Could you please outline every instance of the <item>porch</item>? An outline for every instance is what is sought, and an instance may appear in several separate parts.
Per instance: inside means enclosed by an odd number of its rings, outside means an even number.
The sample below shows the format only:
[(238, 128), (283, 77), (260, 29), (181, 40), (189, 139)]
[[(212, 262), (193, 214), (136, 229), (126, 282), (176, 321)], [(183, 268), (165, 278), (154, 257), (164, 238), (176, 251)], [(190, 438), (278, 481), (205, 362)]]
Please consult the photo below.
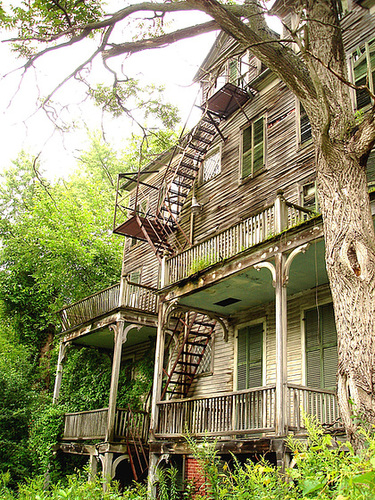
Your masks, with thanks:
[(248, 249), (262, 243), (276, 235), (301, 224), (313, 218), (315, 213), (311, 210), (286, 201), (280, 193), (273, 204), (265, 208), (260, 212), (198, 243), (170, 258), (165, 261), (165, 281), (164, 286), (173, 284), (209, 267), (212, 265), (235, 256)]
[(151, 287), (127, 281), (124, 280), (122, 290), (120, 283), (112, 286), (74, 303), (65, 307), (57, 312), (63, 327), (63, 331), (67, 331), (93, 320), (104, 316), (121, 308), (128, 308), (138, 310), (151, 314), (157, 314), (157, 297), (155, 294), (156, 289)]
[[(63, 441), (74, 441), (105, 440), (107, 436), (108, 426), (108, 418), (109, 408), (102, 408), (97, 410), (68, 413), (64, 414), (64, 424)], [(145, 411), (132, 411), (128, 409), (117, 408), (115, 413), (114, 434), (114, 441), (140, 441), (144, 443), (148, 442), (149, 420), (149, 413)]]
[[(241, 436), (254, 434), (275, 435), (276, 423), (276, 385), (227, 393), (212, 397), (207, 397), (162, 401), (157, 404), (159, 414), (158, 425), (155, 435), (156, 438), (177, 438), (187, 433), (195, 437), (214, 436), (220, 437), (227, 436)], [(284, 406), (286, 417), (286, 430), (298, 433), (304, 431), (303, 415), (313, 415), (325, 428), (340, 430), (340, 424), (337, 400), (335, 391), (317, 389), (291, 384), (287, 385), (287, 396)]]

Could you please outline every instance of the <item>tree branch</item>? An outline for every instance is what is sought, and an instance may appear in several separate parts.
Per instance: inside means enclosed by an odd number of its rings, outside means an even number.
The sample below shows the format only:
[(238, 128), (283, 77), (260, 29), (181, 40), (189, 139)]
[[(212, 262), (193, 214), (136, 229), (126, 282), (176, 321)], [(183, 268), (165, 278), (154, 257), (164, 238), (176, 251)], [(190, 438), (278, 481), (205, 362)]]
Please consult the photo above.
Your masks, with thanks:
[(110, 49), (103, 51), (103, 58), (106, 59), (126, 53), (133, 53), (148, 49), (159, 48), (184, 39), (220, 29), (216, 21), (210, 21), (206, 23), (186, 28), (154, 38), (147, 39), (115, 45)]

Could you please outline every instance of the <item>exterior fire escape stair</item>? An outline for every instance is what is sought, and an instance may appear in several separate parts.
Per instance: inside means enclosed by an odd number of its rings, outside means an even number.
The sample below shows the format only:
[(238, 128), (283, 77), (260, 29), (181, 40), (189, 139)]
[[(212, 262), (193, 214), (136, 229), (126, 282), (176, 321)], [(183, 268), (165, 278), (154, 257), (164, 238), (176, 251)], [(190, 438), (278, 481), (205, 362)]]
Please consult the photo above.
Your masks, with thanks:
[(162, 392), (161, 399), (163, 400), (168, 395), (169, 399), (174, 396), (185, 397), (188, 393), (206, 351), (216, 325), (216, 321), (207, 319), (203, 314), (194, 312), (189, 314), (180, 315), (173, 334), (179, 336), (179, 341), (176, 345), (169, 358), (171, 361), (171, 368), (164, 370), (167, 377)]
[(139, 481), (146, 479), (149, 466), (148, 457), (148, 449), (140, 436), (136, 426), (134, 416), (132, 410), (128, 406), (130, 426), (129, 427), (130, 431), (128, 435), (127, 442), (127, 449), (134, 480)]

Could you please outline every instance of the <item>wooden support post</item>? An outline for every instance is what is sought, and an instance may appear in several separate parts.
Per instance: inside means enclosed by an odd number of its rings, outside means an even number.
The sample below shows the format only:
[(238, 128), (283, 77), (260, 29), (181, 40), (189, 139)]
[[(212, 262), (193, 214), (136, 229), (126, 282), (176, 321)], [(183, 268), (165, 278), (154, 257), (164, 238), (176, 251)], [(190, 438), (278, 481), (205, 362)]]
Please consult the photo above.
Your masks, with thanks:
[(65, 358), (66, 354), (66, 350), (68, 343), (61, 342), (60, 344), (56, 372), (54, 387), (53, 400), (53, 404), (57, 404), (58, 400), (61, 386), (63, 370), (63, 365)]
[(150, 500), (156, 498), (157, 491), (156, 490), (157, 468), (159, 457), (154, 453), (150, 453), (149, 461), (148, 482), (147, 487), (148, 485), (148, 497)]
[(284, 436), (287, 432), (287, 420), (286, 416), (287, 398), (287, 294), (286, 285), (284, 281), (284, 272), (285, 258), (282, 253), (278, 253), (275, 257), (275, 275), (276, 317), (276, 409), (276, 417), (275, 428), (276, 436)]
[(282, 191), (278, 191), (277, 196), (275, 200), (274, 206), (275, 210), (275, 233), (278, 234), (280, 233), (288, 227), (288, 216), (286, 203)]
[(94, 454), (90, 454), (89, 461), (89, 468), (88, 481), (91, 482), (94, 480), (97, 473), (97, 464), (98, 466), (97, 458)]
[(163, 323), (166, 319), (166, 303), (160, 303), (159, 308), (157, 336), (155, 356), (154, 376), (151, 407), (150, 428), (150, 436), (152, 440), (157, 429), (158, 423), (158, 410), (157, 403), (160, 399), (162, 384), (164, 352), (165, 338), (164, 325)]
[(116, 405), (117, 397), (119, 376), (121, 364), (122, 346), (126, 341), (129, 330), (136, 328), (140, 330), (141, 326), (133, 324), (129, 325), (124, 329), (124, 320), (119, 320), (116, 324), (110, 327), (114, 332), (114, 347), (112, 367), (109, 401), (108, 410), (108, 415), (106, 435), (106, 441), (113, 441), (115, 430)]
[(113, 473), (112, 469), (113, 461), (113, 453), (108, 452), (104, 454), (103, 465), (103, 469), (102, 473), (103, 477), (103, 490), (105, 491), (107, 490), (107, 486), (111, 481), (113, 478)]

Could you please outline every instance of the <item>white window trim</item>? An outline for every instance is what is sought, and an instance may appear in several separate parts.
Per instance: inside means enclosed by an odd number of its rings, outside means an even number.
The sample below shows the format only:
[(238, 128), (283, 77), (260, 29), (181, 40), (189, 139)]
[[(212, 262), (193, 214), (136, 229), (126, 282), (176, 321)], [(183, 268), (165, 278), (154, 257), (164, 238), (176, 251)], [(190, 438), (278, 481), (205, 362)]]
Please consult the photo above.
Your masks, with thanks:
[[(207, 153), (205, 157), (202, 161), (200, 180), (200, 184), (206, 184), (217, 177), (221, 174), (222, 160), (222, 145), (221, 143), (211, 148)], [(206, 160), (213, 156), (218, 153), (219, 153), (220, 157), (220, 167), (219, 172), (208, 179), (204, 181), (204, 164)]]

